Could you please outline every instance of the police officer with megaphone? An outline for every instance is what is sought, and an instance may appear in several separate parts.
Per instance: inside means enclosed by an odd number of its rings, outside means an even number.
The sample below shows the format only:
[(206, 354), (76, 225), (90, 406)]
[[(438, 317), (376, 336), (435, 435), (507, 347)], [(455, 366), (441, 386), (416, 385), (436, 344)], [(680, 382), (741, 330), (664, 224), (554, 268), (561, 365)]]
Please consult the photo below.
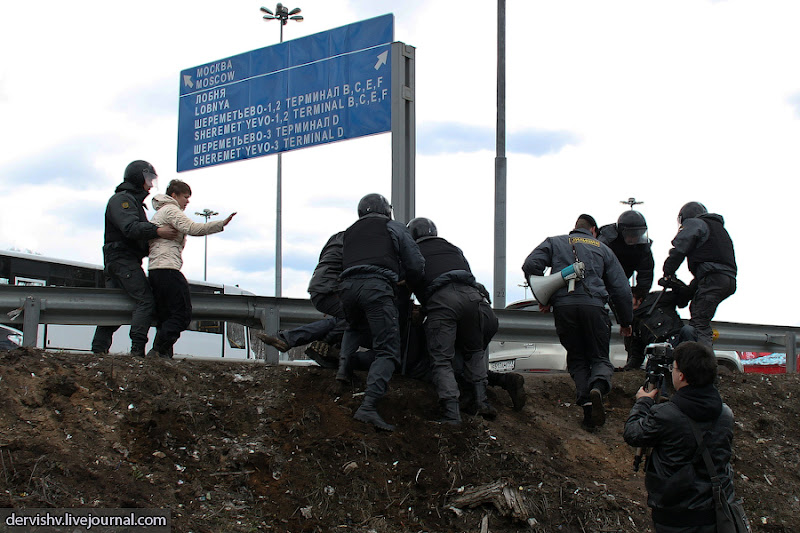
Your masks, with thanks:
[[(610, 297), (616, 308), (623, 336), (631, 335), (632, 309), (631, 289), (624, 271), (611, 249), (597, 240), (597, 225), (593, 217), (582, 213), (577, 221), (574, 230), (567, 235), (549, 237), (533, 250), (522, 265), (526, 280), (542, 275), (548, 266), (567, 282), (555, 290), (550, 299), (553, 308), (556, 330), (562, 345), (567, 351), (567, 366), (576, 386), (576, 403), (584, 408), (583, 426), (588, 430), (605, 423), (603, 397), (610, 392), (613, 367), (609, 360), (611, 321), (605, 306)], [(570, 272), (570, 268), (583, 271), (579, 274)], [(549, 307), (539, 304), (543, 311), (549, 311)], [(583, 263), (582, 269), (576, 266)]]

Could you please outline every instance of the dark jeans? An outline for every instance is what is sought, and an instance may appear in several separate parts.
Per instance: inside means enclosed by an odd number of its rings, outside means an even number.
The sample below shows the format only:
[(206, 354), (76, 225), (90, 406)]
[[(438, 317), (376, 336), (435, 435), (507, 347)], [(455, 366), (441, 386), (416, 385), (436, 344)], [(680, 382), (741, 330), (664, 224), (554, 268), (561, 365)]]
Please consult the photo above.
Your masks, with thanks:
[(399, 329), (398, 314), (393, 284), (384, 277), (367, 277), (347, 278), (341, 282), (340, 297), (348, 325), (341, 347), (342, 357), (354, 357), (358, 346), (371, 346), (376, 358), (368, 370), (366, 395), (374, 398), (380, 398), (385, 395), (389, 381), (400, 364), (400, 350), (401, 338)]
[(713, 333), (711, 322), (720, 303), (736, 292), (736, 280), (728, 275), (717, 273), (712, 273), (704, 276), (698, 281), (697, 290), (692, 299), (690, 305), (691, 318), (688, 325), (692, 327), (695, 331), (697, 341), (711, 347), (713, 339)]
[(579, 406), (590, 402), (589, 392), (596, 387), (604, 396), (610, 392), (613, 367), (609, 360), (609, 349), (611, 325), (608, 313), (604, 307), (584, 305), (565, 305), (554, 307), (554, 316), (557, 333), (561, 343), (567, 351), (567, 367), (576, 387), (576, 400)]
[(278, 333), (279, 337), (286, 342), (290, 348), (307, 344), (316, 341), (322, 341), (332, 344), (340, 344), (347, 325), (338, 293), (332, 293), (320, 294), (316, 293), (311, 295), (311, 301), (316, 309), (329, 317), (291, 330), (285, 330)]
[(192, 308), (188, 281), (179, 270), (169, 269), (155, 269), (149, 271), (149, 277), (156, 303), (157, 333), (153, 349), (162, 354), (170, 354), (173, 346), (180, 336), (189, 326), (192, 314)]
[[(141, 260), (130, 258), (119, 258), (115, 259), (108, 259), (104, 271), (106, 288), (120, 288), (135, 301), (135, 308), (132, 314), (130, 332), (132, 351), (143, 350), (147, 343), (149, 329), (152, 323), (155, 307), (155, 302), (153, 292), (141, 265)], [(96, 353), (108, 352), (111, 346), (114, 334), (120, 326), (97, 326), (92, 343), (92, 351)]]
[(436, 291), (426, 302), (427, 314), (424, 327), (432, 368), (432, 379), (440, 400), (450, 401), (459, 399), (459, 390), (454, 373), (454, 363), (457, 345), (463, 357), (464, 378), (470, 383), (485, 382), (487, 369), (484, 359), (483, 333), (481, 329), (481, 317), (479, 305), (483, 298), (476, 288), (460, 284), (449, 284)]

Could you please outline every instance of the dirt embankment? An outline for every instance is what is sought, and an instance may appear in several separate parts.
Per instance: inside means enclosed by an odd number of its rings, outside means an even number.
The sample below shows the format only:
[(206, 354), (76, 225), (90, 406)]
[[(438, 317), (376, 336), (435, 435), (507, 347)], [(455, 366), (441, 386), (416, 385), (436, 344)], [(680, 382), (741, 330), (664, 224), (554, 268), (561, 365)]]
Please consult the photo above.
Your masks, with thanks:
[[(0, 355), (0, 507), (171, 508), (173, 532), (448, 532), (480, 531), (484, 522), (492, 532), (651, 532), (642, 475), (632, 473), (633, 450), (622, 441), (622, 427), (643, 373), (616, 374), (607, 424), (594, 434), (579, 429), (580, 409), (573, 405), (573, 387), (568, 375), (526, 376), (528, 402), (522, 412), (512, 411), (509, 397), (499, 388), (491, 392), (500, 417), (490, 422), (468, 416), (459, 428), (437, 425), (437, 405), (431, 385), (396, 377), (380, 409), (398, 429), (395, 433), (379, 433), (351, 418), (361, 399), (358, 386), (342, 391), (335, 385), (332, 371), (315, 368), (268, 367), (246, 363), (140, 360), (122, 356), (101, 358), (17, 349)], [(796, 396), (800, 379), (796, 376), (724, 375), (720, 384), (721, 393), (736, 415), (735, 454), (736, 485), (757, 532), (800, 532), (800, 405)]]

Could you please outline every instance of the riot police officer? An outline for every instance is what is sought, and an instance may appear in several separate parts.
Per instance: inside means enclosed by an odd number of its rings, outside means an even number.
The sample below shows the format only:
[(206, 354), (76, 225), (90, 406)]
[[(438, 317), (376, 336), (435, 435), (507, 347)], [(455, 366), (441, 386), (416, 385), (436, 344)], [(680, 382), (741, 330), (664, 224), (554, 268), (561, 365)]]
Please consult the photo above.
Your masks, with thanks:
[(375, 358), (369, 369), (364, 401), (353, 417), (357, 420), (371, 424), (380, 429), (391, 431), (395, 428), (383, 420), (377, 411), (376, 404), (385, 395), (388, 383), (400, 363), (400, 337), (396, 293), (397, 283), (406, 280), (413, 286), (423, 278), (425, 261), (405, 226), (391, 219), (392, 207), (383, 195), (373, 193), (363, 197), (358, 204), (359, 219), (344, 232), (342, 254), (342, 272), (340, 276), (340, 297), (348, 327), (342, 340), (341, 361), (347, 362), (353, 357), (359, 345), (372, 347)]
[(423, 306), (426, 315), (424, 328), (431, 365), (431, 376), (438, 395), (442, 414), (441, 422), (458, 425), (461, 421), (459, 406), (459, 388), (456, 380), (453, 366), (456, 361), (457, 345), (460, 357), (459, 363), (463, 362), (463, 375), (467, 384), (471, 386), (478, 412), (489, 418), (496, 416), (496, 411), (489, 405), (486, 393), (488, 368), (481, 324), (480, 304), (484, 299), (467, 261), (460, 249), (439, 236), (435, 224), (428, 218), (415, 218), (409, 222), (408, 227), (425, 260), (425, 275), (420, 285), (414, 291)]
[(732, 240), (724, 225), (724, 220), (721, 215), (708, 212), (703, 204), (693, 201), (685, 204), (679, 212), (678, 219), (680, 226), (678, 233), (672, 241), (673, 248), (669, 252), (663, 267), (665, 282), (669, 283), (685, 258), (690, 271), (694, 276), (696, 291), (690, 303), (691, 318), (688, 325), (694, 329), (697, 341), (712, 346), (713, 331), (710, 324), (718, 306), (725, 299), (735, 293), (737, 268)]
[(654, 276), (654, 261), (651, 249), (652, 241), (648, 237), (646, 220), (640, 212), (633, 210), (627, 210), (620, 215), (616, 224), (603, 225), (599, 231), (598, 240), (608, 246), (612, 250), (622, 266), (626, 276), (630, 278), (636, 273), (635, 284), (632, 289), (633, 298), (642, 299), (648, 294), (653, 284)]

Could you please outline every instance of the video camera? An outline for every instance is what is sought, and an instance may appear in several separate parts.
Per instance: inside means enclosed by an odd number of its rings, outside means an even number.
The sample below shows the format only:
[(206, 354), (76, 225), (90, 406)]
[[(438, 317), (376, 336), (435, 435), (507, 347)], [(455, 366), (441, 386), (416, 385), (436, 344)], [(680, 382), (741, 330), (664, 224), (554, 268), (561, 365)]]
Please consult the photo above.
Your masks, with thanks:
[(671, 374), (670, 365), (674, 362), (673, 348), (670, 343), (662, 342), (664, 343), (653, 343), (646, 346), (645, 350), (645, 354), (647, 358), (646, 369), (646, 379), (643, 386), (647, 391), (658, 389), (660, 393), (664, 390), (664, 386), (667, 377)]
[[(655, 400), (657, 403), (660, 395), (665, 391), (664, 387), (668, 385), (671, 381), (671, 371), (670, 367), (674, 361), (673, 348), (671, 344), (666, 342), (662, 343), (652, 343), (646, 346), (645, 351), (647, 359), (646, 368), (646, 377), (643, 387), (646, 391), (658, 390)], [(647, 453), (646, 449), (642, 448), (637, 448), (633, 464), (633, 471), (637, 472), (643, 458)]]

